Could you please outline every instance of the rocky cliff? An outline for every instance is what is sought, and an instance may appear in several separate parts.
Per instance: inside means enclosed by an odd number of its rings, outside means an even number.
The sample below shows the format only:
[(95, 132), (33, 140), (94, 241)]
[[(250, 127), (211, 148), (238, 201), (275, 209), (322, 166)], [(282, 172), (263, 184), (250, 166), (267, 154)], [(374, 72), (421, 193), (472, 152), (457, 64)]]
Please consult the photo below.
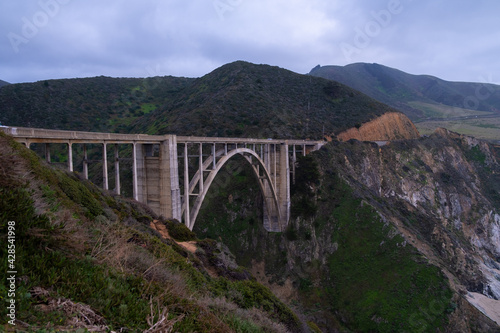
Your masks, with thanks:
[[(493, 147), (474, 138), (456, 134), (440, 128), (431, 137), (419, 140), (395, 142), (386, 147), (363, 149), (363, 154), (352, 154), (344, 159), (342, 169), (353, 184), (358, 182), (363, 185), (378, 197), (387, 200), (391, 206), (411, 214), (415, 214), (416, 218), (409, 223), (394, 216), (386, 207), (378, 210), (391, 217), (392, 221), (408, 242), (413, 245), (431, 261), (439, 266), (449, 277), (455, 290), (467, 295), (467, 299), (476, 306), (473, 293), (479, 293), (492, 299), (493, 308), (500, 308), (500, 252), (499, 179), (498, 175), (499, 167), (497, 154)], [(477, 307), (488, 313), (499, 322), (498, 310), (492, 312), (484, 307)]]
[[(212, 198), (195, 228), (200, 234), (222, 238), (235, 254), (241, 264), (251, 268), (257, 278), (268, 285), (307, 319), (326, 332), (352, 331), (463, 332), (498, 332), (500, 265), (499, 247), (500, 169), (498, 154), (494, 147), (478, 140), (439, 129), (432, 136), (413, 140), (393, 141), (384, 146), (353, 140), (346, 142), (333, 142), (298, 162), (296, 183), (292, 188), (292, 219), (284, 234), (269, 234), (262, 230), (259, 193), (258, 187), (243, 182), (245, 171), (239, 170), (239, 184), (227, 184), (219, 190), (219, 197)], [(230, 195), (231, 203), (221, 205)]]
[(354, 139), (362, 141), (383, 141), (407, 139), (414, 139), (419, 137), (419, 133), (417, 129), (407, 116), (398, 112), (389, 112), (380, 116), (373, 120), (349, 129), (338, 134), (337, 135), (337, 139), (341, 141), (347, 141), (351, 139)]
[[(498, 190), (500, 189), (498, 157), (494, 147), (474, 138), (457, 134), (440, 128), (431, 137), (418, 140), (394, 142), (388, 146), (380, 148), (375, 146), (369, 149), (363, 148), (361, 154), (346, 155), (343, 162), (344, 177), (352, 180), (353, 187), (358, 181), (378, 197), (387, 200), (390, 206), (415, 217), (408, 223), (402, 222), (384, 206), (378, 210), (389, 216), (393, 215), (392, 221), (407, 240), (448, 275), (455, 290), (467, 295), (467, 299), (477, 306), (478, 302), (474, 300), (474, 293), (482, 294), (493, 300), (499, 300), (500, 274), (499, 201)], [(498, 310), (500, 301), (492, 301), (493, 306), (478, 306), (483, 311), (499, 322)]]

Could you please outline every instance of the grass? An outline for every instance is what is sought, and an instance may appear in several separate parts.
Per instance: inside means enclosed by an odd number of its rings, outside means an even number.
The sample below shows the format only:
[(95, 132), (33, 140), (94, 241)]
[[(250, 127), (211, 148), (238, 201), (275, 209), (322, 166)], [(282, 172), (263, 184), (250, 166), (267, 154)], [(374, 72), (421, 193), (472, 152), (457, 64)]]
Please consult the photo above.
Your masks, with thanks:
[[(16, 291), (17, 318), (30, 326), (31, 331), (45, 330), (49, 331), (76, 330), (73, 319), (79, 317), (81, 330), (89, 329), (110, 330), (145, 331), (163, 313), (168, 313), (168, 323), (174, 331), (224, 332), (256, 330), (277, 325), (271, 332), (285, 324), (289, 330), (297, 331), (299, 326), (298, 318), (265, 287), (249, 279), (234, 281), (225, 277), (211, 277), (199, 257), (187, 252), (173, 241), (160, 239), (149, 227), (149, 221), (157, 217), (145, 206), (116, 197), (106, 195), (89, 182), (82, 182), (75, 175), (47, 167), (31, 152), (0, 133), (0, 165), (12, 165), (11, 171), (0, 182), (0, 238), (7, 242), (7, 221), (16, 221), (16, 267), (19, 277)], [(224, 311), (212, 312), (202, 299), (224, 297), (238, 312), (230, 316)], [(197, 239), (190, 231), (176, 222), (164, 221), (170, 233), (181, 240)], [(82, 316), (82, 308), (93, 312), (100, 322), (87, 323)], [(2, 260), (0, 278), (6, 280), (7, 262)], [(6, 324), (6, 307), (1, 307), (1, 325)], [(259, 308), (260, 317), (253, 317), (247, 314)], [(6, 295), (5, 284), (0, 285), (0, 296)], [(0, 256), (6, 257), (6, 247), (0, 247)], [(72, 304), (71, 311), (62, 307), (61, 303)], [(151, 320), (152, 306), (157, 316)]]
[(412, 315), (435, 300), (443, 301), (447, 305), (428, 322), (428, 332), (433, 332), (438, 328), (443, 327), (446, 322), (445, 308), (451, 300), (451, 292), (438, 268), (421, 262), (415, 250), (405, 243), (404, 239), (398, 235), (391, 237), (393, 227), (384, 225), (370, 206), (361, 204), (360, 200), (348, 199), (333, 211), (337, 225), (332, 236), (338, 244), (338, 250), (328, 258), (330, 277), (334, 282), (326, 291), (330, 305), (347, 319), (348, 327), (356, 331), (366, 331), (391, 332), (405, 329), (410, 331), (416, 329), (408, 319)]
[(478, 116), (482, 116), (492, 114), (494, 114), (490, 112), (480, 111), (448, 106), (443, 104), (436, 104), (421, 102), (413, 101), (415, 102), (408, 102), (409, 105), (424, 112), (423, 118), (450, 118), (455, 117)]
[(141, 111), (144, 113), (142, 114), (147, 114), (157, 109), (157, 105), (152, 103), (145, 103), (141, 105)]
[(475, 119), (471, 119), (456, 121), (458, 120), (442, 121), (426, 121), (415, 123), (416, 127), (422, 135), (429, 135), (437, 128), (442, 127), (458, 133), (475, 137), (479, 139), (494, 141), (500, 141), (500, 118)]

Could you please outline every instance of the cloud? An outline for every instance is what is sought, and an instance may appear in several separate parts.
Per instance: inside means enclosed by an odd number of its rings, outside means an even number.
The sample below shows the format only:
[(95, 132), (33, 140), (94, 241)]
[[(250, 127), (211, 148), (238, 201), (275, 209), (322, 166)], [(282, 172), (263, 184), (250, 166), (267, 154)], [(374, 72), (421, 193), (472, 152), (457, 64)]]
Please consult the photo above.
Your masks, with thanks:
[[(0, 4), (0, 79), (12, 82), (32, 81), (52, 78), (106, 75), (115, 76), (150, 76), (151, 67), (156, 75), (201, 76), (226, 63), (239, 60), (276, 65), (304, 74), (317, 64), (344, 65), (351, 62), (377, 62), (413, 73), (426, 73), (449, 79), (469, 80), (498, 70), (500, 66), (496, 58), (499, 48), (496, 12), (500, 5), (489, 1), (474, 1), (458, 0), (451, 5), (445, 1), (383, 0), (330, 1), (324, 0), (278, 0), (274, 1), (254, 0), (176, 0), (168, 1), (150, 0), (125, 2), (118, 0), (99, 1), (53, 0), (28, 0), (24, 1), (5, 1)], [(348, 58), (341, 45), (352, 45), (356, 51)], [(12, 33), (22, 38), (13, 41)], [(397, 12), (391, 12), (390, 8), (398, 8)], [(391, 13), (390, 17), (384, 16), (387, 11)]]

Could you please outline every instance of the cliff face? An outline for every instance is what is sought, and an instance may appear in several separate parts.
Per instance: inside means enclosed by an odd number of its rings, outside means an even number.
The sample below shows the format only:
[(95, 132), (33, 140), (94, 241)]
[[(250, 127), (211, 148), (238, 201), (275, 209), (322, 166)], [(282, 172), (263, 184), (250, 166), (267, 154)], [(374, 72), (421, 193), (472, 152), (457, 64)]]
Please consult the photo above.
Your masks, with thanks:
[[(325, 331), (334, 332), (346, 330), (363, 331), (478, 332), (498, 332), (500, 328), (491, 319), (500, 322), (495, 312), (500, 303), (500, 194), (500, 165), (495, 148), (481, 141), (440, 129), (433, 136), (412, 140), (394, 141), (380, 148), (377, 144), (355, 141), (330, 143), (298, 163), (295, 185), (292, 189), (292, 218), (284, 234), (268, 234), (261, 228), (259, 189), (250, 183), (231, 185), (222, 189), (221, 196), (210, 202), (195, 228), (199, 234), (222, 238), (243, 265), (252, 267), (256, 277), (270, 286)], [(230, 204), (219, 204), (227, 201), (228, 194), (234, 199)], [(486, 312), (491, 320), (480, 313)]]
[[(341, 171), (345, 179), (365, 197), (380, 198), (369, 200), (381, 214), (393, 223), (409, 244), (415, 247), (448, 276), (454, 290), (467, 295), (466, 299), (500, 324), (500, 317), (496, 309), (500, 308), (500, 199), (498, 192), (500, 185), (500, 169), (498, 157), (493, 147), (474, 138), (457, 134), (444, 129), (438, 129), (431, 137), (408, 141), (393, 142), (383, 147), (352, 142), (349, 148), (340, 146), (331, 150), (332, 155), (341, 155)], [(482, 305), (477, 300), (485, 296), (491, 299)], [(377, 203), (382, 198), (385, 204)]]
[(337, 134), (337, 139), (341, 141), (347, 141), (351, 139), (355, 139), (361, 141), (385, 141), (407, 139), (414, 139), (420, 137), (418, 130), (408, 117), (401, 113), (395, 112), (388, 112), (373, 120), (363, 124), (359, 127), (354, 127)]

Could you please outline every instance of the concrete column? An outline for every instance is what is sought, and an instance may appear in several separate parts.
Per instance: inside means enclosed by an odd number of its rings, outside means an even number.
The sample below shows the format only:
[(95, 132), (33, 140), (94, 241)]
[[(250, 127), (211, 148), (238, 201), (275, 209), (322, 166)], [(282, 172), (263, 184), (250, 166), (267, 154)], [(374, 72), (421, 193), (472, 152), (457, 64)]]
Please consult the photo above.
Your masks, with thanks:
[(274, 186), (276, 187), (277, 185), (277, 162), (278, 158), (277, 157), (277, 153), (276, 144), (272, 145), (274, 146), (272, 155), (273, 157), (273, 170), (272, 170)]
[(273, 195), (271, 185), (266, 181), (264, 184), (264, 226), (266, 230), (276, 232), (285, 230), (290, 217), (290, 178), (289, 151), (288, 142), (284, 142), (278, 146), (274, 143), (272, 148), (269, 144), (265, 146), (264, 161), (266, 168), (270, 175), (276, 194), (276, 201)]
[(265, 144), (264, 147), (264, 162), (266, 169), (268, 169), (270, 172), (270, 146), (269, 144)]
[(190, 218), (189, 196), (189, 178), (188, 157), (188, 147), (186, 142), (184, 145), (184, 197), (185, 211), (184, 215), (185, 225), (189, 228), (191, 227)]
[(213, 170), (217, 169), (216, 168), (216, 144), (214, 143), (212, 147), (213, 164)]
[(84, 159), (83, 157), (83, 174), (85, 179), (88, 179), (88, 163), (87, 148), (85, 144), (83, 146)]
[(103, 154), (103, 187), (106, 191), (107, 190), (109, 189), (108, 182), (108, 175), (107, 156), (107, 144), (105, 143), (103, 143), (102, 156)]
[(146, 172), (144, 156), (143, 149), (143, 145), (139, 143), (135, 142), (133, 146), (133, 183), (134, 199), (138, 201), (143, 203), (147, 203), (147, 199)]
[(271, 185), (272, 180), (271, 167), (271, 156), (270, 151), (271, 149), (270, 144), (264, 144), (263, 150), (263, 157), (264, 167), (270, 175), (271, 179), (268, 181), (263, 178), (263, 194), (264, 198), (263, 203), (263, 224), (265, 229), (269, 231), (277, 231), (275, 227), (277, 223), (276, 218), (277, 214), (276, 207), (272, 193)]
[(133, 163), (132, 167), (133, 179), (133, 195), (134, 199), (138, 201), (138, 185), (137, 162), (136, 143), (133, 143), (132, 152), (132, 157)]
[(46, 162), (50, 164), (51, 162), (50, 145), (51, 144), (47, 143), (45, 145), (45, 156)]
[(73, 164), (72, 147), (72, 143), (70, 142), (68, 142), (68, 168), (70, 172), (73, 172)]
[(292, 170), (293, 180), (293, 184), (295, 184), (296, 161), (296, 147), (297, 146), (293, 145), (292, 162)]
[(301, 147), (303, 147), (303, 156), (306, 156), (307, 152), (306, 151), (306, 145), (305, 144)]
[(228, 153), (228, 144), (226, 143), (225, 142), (224, 155), (227, 155)]
[(282, 232), (286, 227), (290, 218), (291, 197), (290, 196), (290, 180), (289, 157), (289, 147), (287, 142), (280, 145), (279, 158), (279, 180), (277, 184), (278, 189), (278, 200), (280, 207), (280, 222), (279, 222)]
[(199, 148), (199, 172), (200, 176), (199, 181), (199, 192), (200, 196), (203, 192), (204, 190), (204, 182), (203, 163), (203, 145), (200, 141)]
[(118, 144), (115, 144), (114, 150), (115, 154), (115, 190), (118, 195), (122, 194), (121, 193), (120, 184), (120, 178), (119, 161), (119, 157)]
[(180, 192), (178, 170), (178, 166), (177, 143), (175, 135), (167, 135), (167, 140), (160, 142), (159, 169), (159, 199), (160, 211), (157, 213), (169, 219), (174, 219), (181, 220), (181, 213), (182, 205), (180, 196)]

